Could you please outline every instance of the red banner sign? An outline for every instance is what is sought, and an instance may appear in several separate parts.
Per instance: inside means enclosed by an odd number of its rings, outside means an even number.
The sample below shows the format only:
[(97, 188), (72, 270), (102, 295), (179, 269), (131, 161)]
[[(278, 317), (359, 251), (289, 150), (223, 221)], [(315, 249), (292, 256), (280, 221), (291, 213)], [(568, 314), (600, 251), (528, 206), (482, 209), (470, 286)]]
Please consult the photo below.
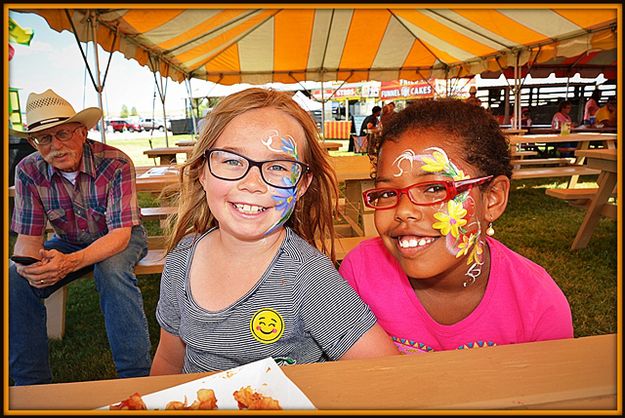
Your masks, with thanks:
[(402, 81), (391, 81), (389, 82), (382, 82), (380, 89), (380, 99), (384, 100), (399, 99), (414, 99), (429, 98), (433, 97), (435, 92), (433, 87), (426, 82), (417, 82), (417, 83)]

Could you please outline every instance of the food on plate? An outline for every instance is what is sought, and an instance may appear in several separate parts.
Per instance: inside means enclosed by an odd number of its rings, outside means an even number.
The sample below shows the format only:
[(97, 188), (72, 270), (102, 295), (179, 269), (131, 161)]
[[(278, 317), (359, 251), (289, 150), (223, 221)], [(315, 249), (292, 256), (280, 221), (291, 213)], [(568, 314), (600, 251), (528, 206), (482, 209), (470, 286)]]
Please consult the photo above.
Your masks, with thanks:
[(136, 392), (128, 398), (124, 400), (117, 404), (110, 405), (109, 410), (147, 410), (147, 407), (143, 401), (139, 393)]
[(184, 402), (172, 401), (167, 404), (165, 408), (167, 410), (208, 410), (217, 409), (217, 401), (213, 389), (199, 389), (197, 392), (197, 399), (192, 404), (187, 406), (186, 396)]
[(267, 397), (253, 390), (249, 385), (241, 388), (233, 393), (233, 395), (238, 404), (239, 409), (282, 409), (278, 401), (270, 397)]

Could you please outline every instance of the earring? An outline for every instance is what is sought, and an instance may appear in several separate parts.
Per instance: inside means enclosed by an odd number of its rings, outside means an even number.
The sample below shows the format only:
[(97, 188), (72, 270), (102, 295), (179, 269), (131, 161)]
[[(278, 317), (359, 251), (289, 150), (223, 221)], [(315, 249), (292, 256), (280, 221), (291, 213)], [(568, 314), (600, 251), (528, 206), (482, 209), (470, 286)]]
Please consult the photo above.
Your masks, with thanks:
[(486, 228), (486, 233), (488, 236), (492, 236), (496, 233), (495, 232), (492, 226), (492, 222), (489, 222), (489, 225), (487, 229)]

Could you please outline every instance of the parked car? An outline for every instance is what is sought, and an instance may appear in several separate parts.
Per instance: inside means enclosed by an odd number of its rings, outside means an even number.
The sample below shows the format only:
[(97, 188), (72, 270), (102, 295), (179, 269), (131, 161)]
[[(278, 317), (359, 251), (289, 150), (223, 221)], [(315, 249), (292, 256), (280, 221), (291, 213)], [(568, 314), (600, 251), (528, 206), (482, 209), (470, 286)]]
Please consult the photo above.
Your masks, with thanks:
[(127, 123), (126, 129), (131, 132), (140, 132), (143, 130), (141, 125), (138, 119), (126, 119), (126, 123)]
[(107, 127), (110, 127), (113, 131), (114, 132), (122, 132), (126, 130), (127, 130), (127, 121), (124, 119), (111, 119), (107, 121)]
[[(141, 118), (139, 122), (140, 125), (142, 129), (148, 131), (148, 130), (157, 129), (161, 131), (164, 131), (164, 123), (162, 119), (154, 118)], [(170, 130), (170, 124), (168, 120), (168, 130)]]
[(107, 127), (109, 127), (115, 132), (122, 132), (126, 131), (133, 132), (139, 132), (143, 130), (137, 120), (134, 120), (119, 118), (117, 119), (111, 119), (107, 121)]

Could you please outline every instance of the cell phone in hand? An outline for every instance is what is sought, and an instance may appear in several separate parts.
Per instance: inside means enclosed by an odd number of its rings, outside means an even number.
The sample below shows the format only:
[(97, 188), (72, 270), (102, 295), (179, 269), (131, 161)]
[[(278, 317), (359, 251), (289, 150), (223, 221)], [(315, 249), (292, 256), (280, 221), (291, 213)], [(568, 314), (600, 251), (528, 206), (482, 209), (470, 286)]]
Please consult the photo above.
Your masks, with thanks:
[(11, 255), (11, 260), (17, 263), (24, 265), (30, 265), (40, 261), (41, 260), (31, 257), (27, 256), (23, 256), (16, 255), (12, 256)]

